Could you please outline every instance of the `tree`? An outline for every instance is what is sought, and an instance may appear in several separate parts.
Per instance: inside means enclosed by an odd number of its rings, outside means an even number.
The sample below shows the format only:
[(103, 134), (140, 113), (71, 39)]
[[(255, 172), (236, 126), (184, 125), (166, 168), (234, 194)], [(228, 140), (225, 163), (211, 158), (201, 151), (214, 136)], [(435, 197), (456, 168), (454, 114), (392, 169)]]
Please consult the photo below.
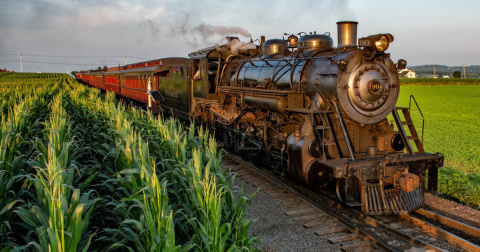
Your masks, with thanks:
[(461, 78), (461, 72), (459, 71), (454, 71), (453, 73), (453, 77), (456, 78)]

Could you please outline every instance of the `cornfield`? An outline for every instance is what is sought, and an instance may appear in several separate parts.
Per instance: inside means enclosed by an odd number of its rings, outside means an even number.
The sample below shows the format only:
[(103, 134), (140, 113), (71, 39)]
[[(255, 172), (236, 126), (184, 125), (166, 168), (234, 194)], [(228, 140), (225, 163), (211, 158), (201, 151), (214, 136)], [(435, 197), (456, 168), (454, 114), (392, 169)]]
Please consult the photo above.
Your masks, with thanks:
[(208, 131), (192, 124), (187, 128), (175, 119), (164, 119), (135, 108), (129, 108), (117, 101), (113, 93), (102, 94), (99, 90), (80, 85), (72, 78), (65, 74), (34, 74), (4, 73), (0, 76), (0, 245), (1, 251), (246, 251), (252, 251), (259, 239), (247, 233), (253, 220), (246, 219), (246, 209), (254, 195), (243, 195), (242, 189), (235, 186), (235, 179), (220, 167), (222, 155), (217, 149), (216, 142)]

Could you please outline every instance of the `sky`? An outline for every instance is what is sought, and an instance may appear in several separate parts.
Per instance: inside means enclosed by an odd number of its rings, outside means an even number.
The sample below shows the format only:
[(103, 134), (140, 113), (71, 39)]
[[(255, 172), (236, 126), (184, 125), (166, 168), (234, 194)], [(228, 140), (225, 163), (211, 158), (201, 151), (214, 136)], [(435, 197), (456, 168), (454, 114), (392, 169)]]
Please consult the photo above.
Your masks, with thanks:
[(0, 0), (0, 67), (20, 72), (19, 58), (22, 53), (23, 72), (70, 72), (74, 70), (86, 70), (91, 67), (123, 65), (125, 55), (127, 64), (165, 57), (188, 57), (188, 53), (213, 45), (225, 43), (225, 35), (236, 35), (244, 42), (259, 39), (263, 34), (267, 39), (282, 38), (284, 33), (313, 32), (322, 33), (329, 32), (337, 45), (337, 21), (358, 21), (358, 38), (381, 33), (391, 33), (395, 39), (387, 51), (395, 62), (399, 59), (406, 59), (409, 66), (428, 64), (436, 64), (452, 66), (464, 65), (480, 65), (480, 14), (480, 1), (448, 1), (444, 0), (428, 1), (406, 0), (402, 1), (384, 0), (297, 0), (293, 1), (267, 0), (218, 1), (128, 0)]

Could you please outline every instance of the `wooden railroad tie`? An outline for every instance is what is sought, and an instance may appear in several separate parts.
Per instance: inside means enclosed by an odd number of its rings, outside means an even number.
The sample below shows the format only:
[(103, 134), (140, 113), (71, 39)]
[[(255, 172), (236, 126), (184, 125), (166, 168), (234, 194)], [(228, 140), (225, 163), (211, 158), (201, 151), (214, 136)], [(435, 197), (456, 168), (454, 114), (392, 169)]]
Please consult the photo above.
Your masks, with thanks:
[(288, 216), (296, 215), (301, 214), (309, 213), (314, 211), (316, 209), (310, 208), (304, 208), (306, 209), (301, 209), (297, 210), (289, 211), (284, 212), (284, 214), (286, 214)]
[(279, 197), (283, 197), (282, 196), (286, 194), (284, 193), (278, 192), (279, 190), (277, 189), (275, 190), (273, 190), (268, 192), (269, 196), (270, 196), (275, 199)]
[(325, 225), (326, 222), (324, 221), (318, 221), (314, 222), (306, 223), (303, 225), (305, 228), (314, 228)]
[(229, 165), (225, 167), (230, 168), (230, 171), (235, 172), (241, 170), (243, 170), (243, 165)]
[(233, 172), (238, 176), (236, 177), (241, 177), (247, 174), (248, 174), (248, 173), (242, 170), (242, 171), (237, 172)]
[(319, 236), (321, 236), (329, 234), (344, 232), (347, 232), (348, 230), (348, 228), (344, 227), (336, 227), (325, 230), (321, 230), (315, 231), (315, 234)]
[(281, 201), (284, 205), (288, 206), (295, 205), (300, 205), (304, 201), (296, 197), (295, 198), (287, 199), (278, 200)]
[(268, 186), (260, 185), (259, 187), (260, 191), (261, 191), (271, 196), (271, 194), (275, 193), (276, 190), (277, 192), (277, 188), (273, 186)]
[(284, 201), (290, 201), (296, 199), (298, 199), (298, 196), (291, 194), (284, 194), (282, 193), (273, 197), (275, 199), (283, 202)]
[(343, 242), (354, 240), (360, 238), (355, 234), (348, 234), (348, 235), (337, 237), (333, 237), (328, 239), (329, 243), (333, 244)]
[(366, 247), (370, 246), (370, 243), (365, 241), (363, 241), (355, 244), (347, 245), (343, 246), (340, 248), (342, 252), (350, 252), (358, 250), (360, 248)]
[(310, 215), (298, 217), (294, 218), (295, 221), (308, 221), (320, 218), (326, 215), (322, 214), (312, 214), (314, 215)]

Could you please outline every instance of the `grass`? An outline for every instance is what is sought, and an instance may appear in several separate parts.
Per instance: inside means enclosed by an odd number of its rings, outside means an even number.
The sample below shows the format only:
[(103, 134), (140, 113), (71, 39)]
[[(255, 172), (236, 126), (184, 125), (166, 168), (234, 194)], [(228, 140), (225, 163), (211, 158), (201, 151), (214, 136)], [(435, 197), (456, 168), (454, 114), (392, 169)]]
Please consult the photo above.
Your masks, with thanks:
[[(480, 201), (476, 192), (480, 192), (477, 188), (480, 183), (480, 112), (480, 86), (474, 85), (463, 85), (459, 86), (451, 85), (414, 85), (410, 86), (402, 86), (399, 99), (396, 105), (409, 107), (409, 95), (414, 95), (426, 119), (425, 124), (424, 147), (427, 152), (439, 152), (445, 155), (445, 167), (440, 170), (440, 190), (446, 194), (463, 202), (479, 205)], [(417, 131), (421, 131), (421, 118), (415, 107), (412, 111), (412, 115)]]
[(470, 78), (466, 79), (460, 78), (401, 78), (399, 83), (403, 86), (414, 85), (464, 85), (480, 85), (480, 79), (474, 79)]

